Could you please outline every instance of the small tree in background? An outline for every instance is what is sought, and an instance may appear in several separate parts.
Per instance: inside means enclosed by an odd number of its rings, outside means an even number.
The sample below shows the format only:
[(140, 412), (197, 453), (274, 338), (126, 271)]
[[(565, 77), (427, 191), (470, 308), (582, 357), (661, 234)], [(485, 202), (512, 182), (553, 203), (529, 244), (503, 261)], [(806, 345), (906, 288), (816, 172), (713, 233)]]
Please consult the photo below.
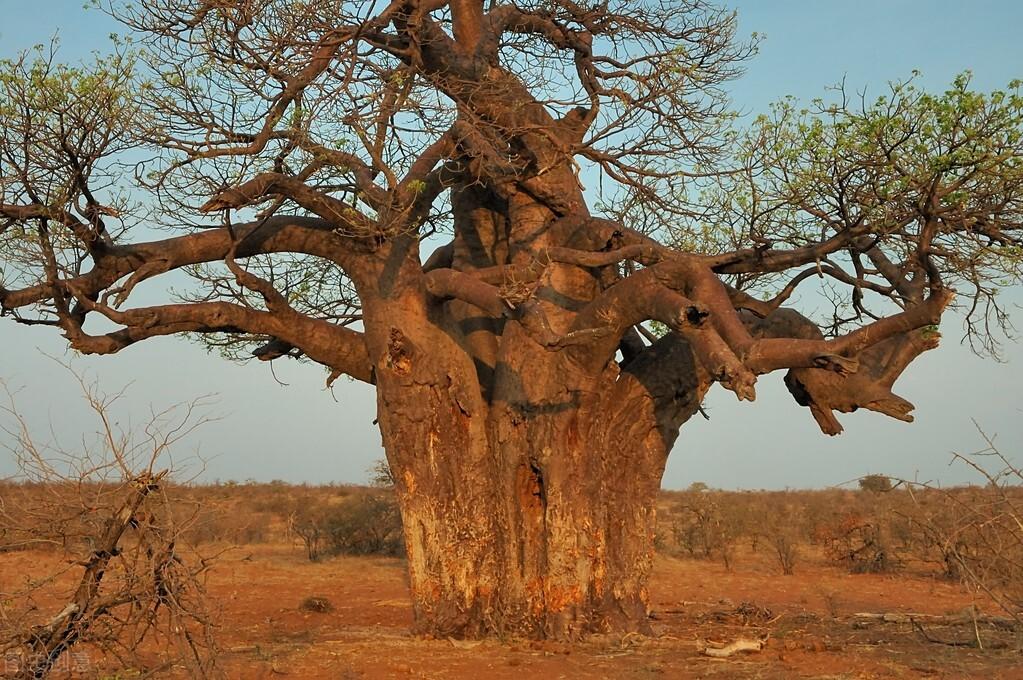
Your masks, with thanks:
[(369, 468), (369, 481), (371, 486), (383, 489), (393, 489), (395, 485), (395, 480), (390, 467), (386, 459), (379, 459)]
[(869, 474), (859, 479), (858, 483), (860, 490), (875, 493), (884, 493), (892, 490), (893, 486), (890, 478), (881, 474)]
[(800, 545), (806, 533), (804, 527), (806, 519), (796, 501), (786, 499), (784, 494), (776, 494), (770, 509), (761, 520), (758, 529), (771, 549), (779, 567), (784, 575), (793, 575), (800, 556)]

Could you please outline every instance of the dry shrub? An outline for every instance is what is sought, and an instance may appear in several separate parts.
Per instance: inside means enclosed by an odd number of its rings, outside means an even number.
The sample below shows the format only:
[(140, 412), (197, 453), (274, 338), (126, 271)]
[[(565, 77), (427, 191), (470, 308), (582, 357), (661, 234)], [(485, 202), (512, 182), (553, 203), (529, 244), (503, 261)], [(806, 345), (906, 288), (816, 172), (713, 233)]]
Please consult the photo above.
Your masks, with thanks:
[(784, 532), (773, 535), (770, 539), (770, 541), (779, 565), (784, 575), (792, 575), (799, 555), (798, 543), (791, 536)]
[(987, 445), (985, 449), (970, 455), (955, 454), (952, 461), (968, 467), (982, 479), (983, 485), (945, 489), (925, 484), (907, 484), (914, 503), (908, 514), (924, 538), (922, 558), (939, 561), (947, 575), (986, 595), (993, 603), (1018, 622), (1023, 624), (1023, 470), (1002, 454), (991, 439), (981, 433)]
[(6, 576), (0, 584), (0, 656), (15, 678), (43, 678), (57, 667), (90, 672), (90, 677), (102, 670), (128, 670), (141, 676), (168, 672), (173, 667), (183, 668), (191, 678), (218, 676), (213, 628), (203, 581), (210, 562), (194, 553), (185, 538), (190, 525), (181, 519), (165, 487), (171, 473), (162, 467), (170, 448), (204, 421), (192, 416), (200, 401), (155, 414), (137, 431), (120, 430), (110, 411), (121, 394), (106, 397), (79, 377), (85, 400), (100, 424), (94, 440), (83, 439), (84, 450), (65, 449), (57, 443), (38, 445), (12, 401), (0, 407), (7, 422), (2, 427), (12, 443), (8, 446), (19, 468), (18, 484), (6, 483), (0, 509), (3, 545), (9, 550), (42, 550), (30, 573)]
[(177, 507), (183, 509), (193, 505), (197, 506), (194, 517), (190, 523), (187, 538), (194, 544), (218, 544), (249, 545), (267, 542), (271, 537), (270, 527), (274, 518), (271, 513), (259, 512), (247, 507), (248, 503), (242, 499), (203, 500), (201, 495), (197, 495), (194, 489), (175, 489), (170, 492), (179, 500)]
[(312, 508), (305, 508), (295, 519), (293, 525), (294, 532), (302, 542), (306, 550), (307, 556), (310, 561), (316, 561), (322, 558), (326, 536), (322, 511)]
[(404, 545), (400, 514), (393, 494), (385, 491), (365, 490), (325, 502), (308, 505), (299, 510), (293, 524), (294, 530), (303, 542), (310, 560), (317, 560), (327, 556), (346, 555), (368, 555), (399, 556), (403, 555)]
[(791, 574), (800, 552), (799, 546), (804, 540), (806, 507), (813, 495), (802, 492), (734, 492), (690, 490), (683, 492), (672, 492), (670, 498), (677, 499), (673, 508), (672, 535), (680, 553), (699, 559), (720, 559), (728, 570), (734, 566), (737, 549), (741, 542), (747, 543), (751, 551), (757, 551), (763, 543), (767, 545), (784, 573)]
[(731, 569), (734, 561), (735, 546), (741, 535), (741, 528), (734, 516), (727, 515), (721, 508), (732, 506), (728, 502), (725, 494), (698, 489), (683, 492), (681, 499), (675, 507), (675, 518), (673, 524), (673, 533), (677, 546), (690, 557), (705, 559), (720, 559), (727, 570)]
[(1019, 618), (1023, 603), (1023, 474), (989, 442), (986, 450), (967, 456), (955, 456), (955, 461), (974, 470), (983, 484), (965, 487), (946, 488), (897, 480), (878, 474), (866, 476), (860, 490), (844, 489), (797, 491), (722, 492), (695, 488), (685, 491), (667, 491), (662, 494), (664, 529), (659, 529), (670, 538), (659, 546), (697, 559), (720, 559), (729, 567), (734, 564), (737, 541), (747, 541), (752, 551), (765, 544), (784, 573), (792, 573), (807, 544), (822, 548), (823, 556), (855, 573), (883, 573), (899, 570), (912, 560), (913, 566), (933, 565), (939, 574), (962, 581), (989, 596), (999, 606)]
[(347, 499), (326, 516), (326, 528), (334, 554), (399, 556), (403, 553), (403, 538), (400, 514), (393, 494), (367, 492)]
[(321, 596), (309, 596), (302, 601), (299, 606), (299, 610), (314, 613), (329, 613), (333, 612), (335, 608), (328, 598)]
[(770, 548), (783, 574), (791, 576), (800, 557), (800, 545), (805, 534), (805, 511), (798, 499), (803, 495), (789, 492), (770, 492), (765, 495), (765, 506), (756, 528)]
[(826, 547), (830, 559), (847, 567), (851, 573), (891, 573), (901, 567), (902, 562), (896, 555), (885, 527), (882, 522), (865, 518), (857, 513), (851, 513), (844, 516), (833, 530)]

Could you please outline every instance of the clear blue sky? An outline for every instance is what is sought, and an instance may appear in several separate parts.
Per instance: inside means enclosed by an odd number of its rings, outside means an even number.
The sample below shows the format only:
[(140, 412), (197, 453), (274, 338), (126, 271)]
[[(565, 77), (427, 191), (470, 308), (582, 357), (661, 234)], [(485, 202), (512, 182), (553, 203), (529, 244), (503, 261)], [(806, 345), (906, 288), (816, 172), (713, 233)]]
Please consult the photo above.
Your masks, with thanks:
[[(777, 375), (761, 378), (755, 404), (737, 404), (731, 394), (718, 389), (709, 395), (710, 421), (697, 418), (685, 426), (668, 465), (664, 486), (678, 488), (698, 479), (722, 488), (816, 487), (838, 483), (872, 472), (953, 483), (970, 477), (948, 463), (951, 451), (971, 452), (982, 445), (971, 418), (996, 437), (1004, 452), (1023, 462), (1020, 387), (1023, 383), (1023, 346), (1007, 343), (1004, 364), (977, 358), (959, 344), (960, 322), (952, 317), (943, 323), (944, 345), (915, 362), (895, 390), (916, 404), (917, 423), (906, 425), (867, 411), (840, 416), (847, 433), (833, 439), (820, 434), (808, 411), (792, 402)], [(75, 365), (96, 375), (112, 391), (131, 381), (131, 401), (121, 413), (122, 422), (142, 420), (150, 408), (214, 392), (220, 396), (213, 412), (224, 417), (191, 440), (209, 460), (205, 478), (305, 481), (363, 481), (367, 467), (383, 454), (374, 425), (375, 397), (368, 386), (338, 382), (332, 395), (323, 389), (324, 372), (315, 367), (275, 362), (280, 387), (265, 364), (233, 365), (179, 337), (146, 341), (113, 357), (75, 359)], [(760, 54), (732, 89), (736, 102), (754, 114), (785, 94), (809, 99), (844, 77), (849, 87), (879, 93), (887, 81), (906, 77), (914, 68), (923, 71), (922, 84), (941, 89), (961, 70), (972, 69), (976, 88), (993, 89), (1023, 75), (1023, 53), (1017, 32), (1023, 24), (1023, 3), (1014, 1), (862, 0), (857, 2), (810, 0), (728, 2), (739, 10), (742, 33), (758, 32), (767, 35)], [(49, 329), (24, 328), (0, 319), (0, 378), (21, 389), (18, 401), (44, 439), (50, 421), (59, 437), (71, 443), (91, 424), (82, 411), (73, 380), (41, 352), (68, 358), (63, 341)], [(94, 49), (103, 50), (113, 25), (100, 13), (82, 10), (82, 0), (0, 0), (0, 56), (11, 56), (60, 32), (65, 59), (74, 60)], [(11, 462), (0, 453), (0, 475), (11, 472)], [(1018, 305), (1023, 298), (1017, 291), (1011, 299)]]

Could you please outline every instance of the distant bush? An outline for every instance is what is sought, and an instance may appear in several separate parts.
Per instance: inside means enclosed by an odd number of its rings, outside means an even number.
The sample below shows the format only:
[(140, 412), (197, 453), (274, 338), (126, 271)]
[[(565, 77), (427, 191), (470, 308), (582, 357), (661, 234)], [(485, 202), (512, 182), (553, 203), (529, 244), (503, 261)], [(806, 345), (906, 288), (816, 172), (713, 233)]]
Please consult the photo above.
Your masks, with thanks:
[(365, 491), (337, 499), (333, 502), (306, 506), (297, 513), (293, 523), (294, 531), (304, 543), (310, 561), (336, 555), (372, 555), (399, 556), (403, 554), (404, 545), (400, 515), (393, 494), (376, 491)]
[(870, 474), (863, 477), (858, 480), (859, 488), (864, 491), (876, 493), (880, 493), (887, 492), (892, 490), (892, 483), (890, 478), (884, 475), (878, 474)]
[(896, 555), (886, 528), (877, 520), (868, 520), (857, 514), (848, 514), (837, 526), (826, 549), (832, 559), (844, 565), (853, 573), (884, 573), (894, 571), (901, 567), (902, 562)]
[(721, 500), (704, 486), (684, 492), (682, 499), (675, 507), (675, 519), (673, 525), (673, 533), (677, 546), (690, 556), (706, 559), (720, 559), (727, 570), (732, 568), (735, 545), (741, 536), (741, 526), (731, 517), (727, 517), (722, 510)]
[(398, 556), (403, 554), (403, 541), (402, 526), (397, 504), (393, 496), (379, 493), (367, 493), (348, 498), (324, 516), (324, 527), (332, 554)]
[(238, 545), (245, 545), (263, 543), (271, 539), (270, 527), (274, 518), (272, 514), (247, 510), (238, 502), (228, 502), (197, 504), (187, 497), (175, 499), (172, 509), (178, 515), (194, 514), (195, 520), (188, 530), (188, 539), (195, 544), (223, 543)]
[[(758, 564), (769, 557), (783, 573), (792, 573), (804, 561), (827, 561), (855, 573), (888, 572), (908, 566), (969, 584), (986, 594), (993, 593), (1004, 608), (1023, 608), (1023, 537), (1020, 526), (1023, 491), (1018, 469), (990, 454), (984, 462), (998, 461), (1005, 468), (988, 474), (982, 486), (933, 488), (876, 475), (865, 476), (857, 489), (802, 490), (743, 492), (714, 490), (697, 483), (685, 491), (663, 491), (658, 505), (657, 550), (673, 555), (720, 562), (729, 570), (756, 552)], [(375, 488), (346, 485), (301, 485), (244, 483), (168, 486), (165, 492), (171, 501), (162, 512), (172, 512), (191, 543), (301, 543), (309, 560), (317, 560), (337, 555), (403, 555), (403, 538), (400, 517), (393, 491), (388, 488), (384, 461), (376, 464)], [(0, 481), (0, 504), (7, 502), (8, 514), (45, 491), (32, 485)], [(10, 530), (0, 525), (0, 551), (46, 547), (40, 543), (29, 546)], [(62, 518), (65, 535), (78, 535), (87, 516)]]

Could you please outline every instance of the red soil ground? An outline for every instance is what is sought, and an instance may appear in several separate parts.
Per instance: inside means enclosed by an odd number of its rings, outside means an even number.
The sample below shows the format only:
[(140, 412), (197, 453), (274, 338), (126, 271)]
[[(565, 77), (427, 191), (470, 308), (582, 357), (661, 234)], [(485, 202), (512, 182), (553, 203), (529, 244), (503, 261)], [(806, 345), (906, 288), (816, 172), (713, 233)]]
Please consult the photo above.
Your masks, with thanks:
[[(622, 678), (1023, 678), (1023, 657), (1018, 636), (980, 628), (985, 650), (934, 642), (974, 641), (974, 628), (926, 626), (923, 631), (908, 624), (856, 625), (855, 612), (958, 613), (974, 604), (989, 611), (985, 604), (958, 585), (920, 575), (850, 575), (836, 568), (808, 563), (798, 565), (794, 576), (779, 575), (766, 554), (743, 557), (731, 573), (716, 563), (659, 557), (651, 587), (656, 636), (596, 637), (575, 645), (510, 640), (477, 642), (414, 638), (407, 632), (412, 621), (402, 563), (396, 559), (338, 558), (310, 564), (300, 549), (280, 545), (236, 548), (223, 555), (210, 575), (208, 591), (218, 609), (221, 665), (229, 677), (249, 679), (366, 679), (387, 678), (496, 680)], [(717, 660), (699, 654), (702, 643), (766, 636), (770, 638), (764, 651)], [(29, 553), (0, 554), (0, 581), (39, 569), (40, 557)], [(309, 596), (325, 596), (335, 607), (330, 613), (303, 612), (298, 606)]]

